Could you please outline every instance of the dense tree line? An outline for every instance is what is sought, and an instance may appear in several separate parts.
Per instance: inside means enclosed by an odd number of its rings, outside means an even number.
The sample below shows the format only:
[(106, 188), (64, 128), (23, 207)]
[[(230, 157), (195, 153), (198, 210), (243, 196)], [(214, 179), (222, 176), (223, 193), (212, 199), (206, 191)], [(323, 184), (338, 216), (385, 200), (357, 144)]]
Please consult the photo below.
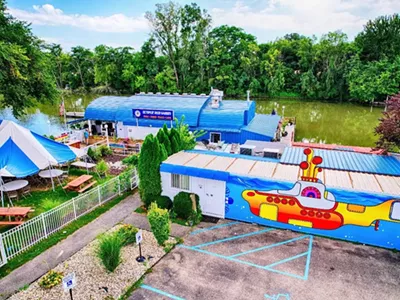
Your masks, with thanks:
[[(137, 50), (130, 47), (115, 48), (99, 44), (94, 50), (77, 46), (66, 52), (58, 45), (45, 45), (33, 36), (28, 26), (5, 14), (4, 0), (0, 0), (0, 66), (0, 92), (3, 96), (6, 104), (16, 107), (22, 107), (27, 99), (54, 99), (54, 85), (61, 89), (69, 88), (76, 91), (91, 91), (102, 93), (170, 92), (207, 93), (211, 86), (224, 90), (229, 96), (243, 96), (248, 88), (254, 96), (290, 96), (338, 101), (347, 100), (366, 102), (385, 99), (399, 91), (400, 79), (400, 18), (398, 14), (380, 17), (367, 23), (353, 41), (349, 41), (346, 34), (340, 31), (327, 33), (319, 39), (292, 33), (269, 43), (258, 43), (256, 37), (237, 27), (225, 25), (212, 29), (212, 17), (196, 4), (181, 6), (172, 2), (156, 5), (155, 12), (147, 12), (146, 16), (152, 28), (150, 38)], [(19, 91), (20, 83), (29, 88)]]

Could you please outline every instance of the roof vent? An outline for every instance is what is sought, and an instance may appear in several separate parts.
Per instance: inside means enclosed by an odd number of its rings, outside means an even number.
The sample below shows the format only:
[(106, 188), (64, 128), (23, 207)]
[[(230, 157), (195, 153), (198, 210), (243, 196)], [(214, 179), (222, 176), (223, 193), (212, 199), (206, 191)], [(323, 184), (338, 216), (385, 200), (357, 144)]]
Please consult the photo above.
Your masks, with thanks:
[(212, 89), (210, 94), (211, 98), (211, 107), (216, 109), (219, 108), (222, 101), (223, 95), (223, 91), (221, 91), (217, 89)]
[(189, 94), (188, 93), (184, 93), (181, 95), (185, 96)]
[(167, 95), (171, 95), (171, 93), (167, 92), (163, 94)]
[(172, 95), (179, 95), (179, 93), (175, 93)]
[(161, 95), (161, 92), (157, 92), (156, 95)]
[(151, 92), (148, 92), (148, 95), (153, 95), (155, 93)]

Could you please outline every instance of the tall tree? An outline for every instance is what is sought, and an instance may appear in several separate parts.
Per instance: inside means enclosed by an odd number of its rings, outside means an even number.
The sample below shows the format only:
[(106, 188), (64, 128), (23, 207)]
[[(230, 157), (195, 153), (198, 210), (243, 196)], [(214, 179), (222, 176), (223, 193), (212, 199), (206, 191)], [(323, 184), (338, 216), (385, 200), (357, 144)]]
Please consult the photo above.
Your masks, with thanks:
[(392, 59), (400, 54), (400, 14), (395, 14), (390, 16), (380, 16), (374, 20), (370, 20), (364, 27), (364, 30), (356, 37), (355, 42), (360, 49), (361, 55), (361, 59), (369, 61), (380, 60), (385, 58)]
[(6, 5), (4, 0), (0, 0), (0, 94), (3, 98), (0, 102), (0, 106), (8, 106), (12, 107), (14, 115), (18, 116), (24, 114), (23, 109), (27, 107), (33, 106), (35, 102), (52, 102), (56, 100), (58, 95), (54, 77), (51, 71), (49, 57), (42, 50), (42, 42), (36, 37), (32, 33), (28, 24), (17, 20), (6, 12)]

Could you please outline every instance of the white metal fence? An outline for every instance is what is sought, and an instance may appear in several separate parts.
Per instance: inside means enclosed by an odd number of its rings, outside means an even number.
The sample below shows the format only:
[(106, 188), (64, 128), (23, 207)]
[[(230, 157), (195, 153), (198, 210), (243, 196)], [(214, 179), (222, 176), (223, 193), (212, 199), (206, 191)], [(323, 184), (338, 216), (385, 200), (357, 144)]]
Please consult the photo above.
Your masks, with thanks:
[(73, 221), (86, 214), (99, 206), (121, 194), (126, 190), (136, 188), (138, 184), (138, 177), (135, 169), (129, 177), (123, 176), (116, 177), (99, 186), (68, 201), (60, 205), (53, 209), (39, 215), (26, 222), (21, 225), (11, 229), (0, 235), (0, 267), (6, 264), (8, 260), (18, 255), (27, 249), (53, 234)]

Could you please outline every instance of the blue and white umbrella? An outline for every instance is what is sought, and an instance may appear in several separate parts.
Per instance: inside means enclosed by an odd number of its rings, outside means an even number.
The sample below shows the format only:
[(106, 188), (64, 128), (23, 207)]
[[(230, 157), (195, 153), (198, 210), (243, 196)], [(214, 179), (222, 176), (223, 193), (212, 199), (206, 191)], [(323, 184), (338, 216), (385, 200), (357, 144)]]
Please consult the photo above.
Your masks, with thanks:
[[(53, 166), (65, 163), (76, 159), (80, 149), (73, 150), (73, 148), (44, 137), (33, 132), (11, 121), (0, 120), (0, 177), (12, 177), (21, 178), (35, 174), (44, 169), (50, 168)], [(3, 202), (3, 193), (2, 200)]]

